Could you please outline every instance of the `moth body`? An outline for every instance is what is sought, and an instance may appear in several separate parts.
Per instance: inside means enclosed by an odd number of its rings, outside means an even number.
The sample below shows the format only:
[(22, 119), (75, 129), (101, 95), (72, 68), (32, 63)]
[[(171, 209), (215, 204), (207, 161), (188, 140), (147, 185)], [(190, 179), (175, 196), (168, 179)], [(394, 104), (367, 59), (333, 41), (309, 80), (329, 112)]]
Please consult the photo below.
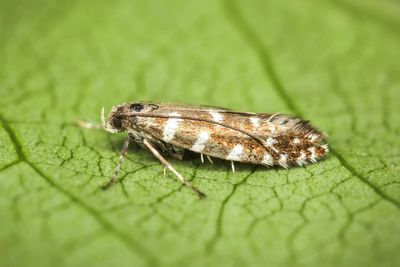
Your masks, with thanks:
[(233, 162), (239, 162), (272, 166), (276, 165), (286, 168), (297, 165), (302, 166), (309, 163), (313, 163), (324, 157), (328, 151), (328, 145), (323, 143), (324, 135), (311, 126), (308, 122), (296, 117), (287, 115), (240, 112), (233, 111), (221, 108), (202, 106), (190, 106), (160, 103), (141, 102), (139, 103), (126, 103), (113, 107), (107, 119), (104, 116), (104, 108), (102, 112), (103, 129), (111, 133), (127, 131), (129, 136), (124, 143), (119, 160), (112, 179), (103, 188), (107, 188), (115, 181), (128, 148), (129, 141), (133, 140), (145, 147), (164, 165), (164, 170), (168, 169), (173, 172), (180, 181), (201, 196), (206, 196), (186, 180), (172, 166), (161, 154), (168, 154), (181, 160), (186, 149), (200, 154), (203, 163), (203, 154), (212, 162), (210, 156), (231, 161), (232, 171), (236, 170)]
[(277, 165), (284, 167), (313, 163), (324, 157), (328, 151), (327, 145), (323, 143), (323, 134), (314, 128), (307, 122), (294, 116), (275, 114), (237, 112), (220, 108), (176, 105), (170, 104), (148, 103), (128, 103), (114, 107), (104, 125), (105, 129), (112, 132), (126, 131), (132, 135), (135, 141), (141, 143), (143, 138), (147, 139), (159, 149), (180, 159), (186, 149), (209, 156), (232, 161), (270, 166)]

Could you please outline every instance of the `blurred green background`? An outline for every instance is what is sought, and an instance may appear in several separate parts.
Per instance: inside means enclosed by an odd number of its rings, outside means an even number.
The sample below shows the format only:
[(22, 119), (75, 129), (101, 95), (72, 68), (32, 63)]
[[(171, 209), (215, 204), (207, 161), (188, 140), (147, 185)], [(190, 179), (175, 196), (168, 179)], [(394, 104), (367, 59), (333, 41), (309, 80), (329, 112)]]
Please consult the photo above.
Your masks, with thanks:
[[(316, 266), (400, 266), (400, 226), (400, 114), (400, 2), (393, 0), (332, 0), (280, 1), (276, 0), (206, 1), (175, 0), (167, 1), (92, 1), (0, 0), (0, 266)], [(200, 200), (171, 176), (163, 178), (161, 165), (148, 153), (136, 145), (132, 146), (121, 172), (122, 181), (107, 192), (97, 190), (112, 174), (125, 135), (78, 128), (74, 122), (78, 118), (98, 122), (101, 107), (108, 109), (121, 102), (144, 100), (214, 105), (245, 111), (298, 114), (328, 134), (332, 151), (326, 160), (318, 164), (287, 170), (238, 165), (236, 174), (229, 173), (229, 163), (201, 164), (199, 159), (171, 162), (198, 187), (208, 194), (208, 199)]]

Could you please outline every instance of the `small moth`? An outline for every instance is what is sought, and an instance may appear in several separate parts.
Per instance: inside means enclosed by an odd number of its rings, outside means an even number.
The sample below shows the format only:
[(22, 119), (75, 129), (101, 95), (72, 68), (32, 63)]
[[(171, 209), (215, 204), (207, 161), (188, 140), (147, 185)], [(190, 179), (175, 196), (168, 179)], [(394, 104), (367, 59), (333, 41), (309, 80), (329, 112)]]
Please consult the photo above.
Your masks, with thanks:
[(206, 196), (182, 176), (162, 155), (166, 154), (181, 160), (186, 150), (200, 153), (201, 161), (204, 162), (203, 154), (211, 161), (210, 156), (231, 161), (232, 172), (235, 171), (234, 161), (269, 166), (277, 165), (286, 168), (293, 166), (302, 166), (316, 161), (323, 158), (328, 152), (328, 145), (323, 143), (324, 135), (313, 127), (306, 121), (294, 116), (277, 114), (239, 112), (221, 108), (205, 106), (194, 106), (162, 103), (144, 102), (138, 103), (126, 103), (114, 106), (106, 120), (103, 107), (101, 114), (103, 128), (107, 131), (113, 133), (126, 131), (128, 135), (120, 152), (120, 157), (112, 178), (103, 188), (108, 188), (116, 181), (123, 159), (127, 153), (129, 142), (133, 140), (150, 151), (164, 166), (164, 174), (166, 169), (172, 171), (181, 182), (202, 197)]

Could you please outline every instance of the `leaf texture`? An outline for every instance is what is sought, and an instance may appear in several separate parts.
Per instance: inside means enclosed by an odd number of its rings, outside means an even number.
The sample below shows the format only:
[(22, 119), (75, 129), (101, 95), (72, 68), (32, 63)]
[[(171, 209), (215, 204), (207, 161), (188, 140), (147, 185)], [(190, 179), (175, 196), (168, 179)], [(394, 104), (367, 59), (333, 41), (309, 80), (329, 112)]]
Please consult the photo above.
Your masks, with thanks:
[[(400, 245), (400, 108), (397, 102), (400, 97), (400, 33), (399, 4), (394, 1), (327, 0), (285, 1), (190, 1), (177, 0), (167, 1), (95, 1), (3, 0), (0, 4), (0, 124), (0, 266), (11, 266), (312, 266), (394, 266), (400, 264), (398, 249)], [(331, 152), (327, 160), (302, 168), (284, 169), (240, 164), (232, 175), (229, 163), (217, 160), (214, 164), (201, 164), (200, 159), (170, 160), (177, 169), (209, 196), (201, 201), (189, 189), (182, 187), (171, 174), (163, 178), (161, 165), (146, 151), (136, 145), (132, 146), (121, 172), (121, 182), (105, 192), (98, 189), (112, 174), (125, 135), (76, 127), (76, 118), (99, 122), (101, 107), (136, 100), (144, 100), (213, 105), (244, 111), (294, 114), (303, 117), (328, 134)]]

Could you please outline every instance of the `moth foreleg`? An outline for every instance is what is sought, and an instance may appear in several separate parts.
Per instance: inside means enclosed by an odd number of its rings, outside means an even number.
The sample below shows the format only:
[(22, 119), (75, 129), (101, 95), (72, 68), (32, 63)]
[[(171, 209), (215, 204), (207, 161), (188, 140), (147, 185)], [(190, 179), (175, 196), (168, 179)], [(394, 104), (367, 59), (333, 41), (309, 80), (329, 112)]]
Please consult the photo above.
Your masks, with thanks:
[(103, 190), (108, 189), (116, 180), (120, 171), (122, 163), (125, 158), (128, 151), (129, 143), (131, 137), (129, 134), (128, 136), (124, 142), (124, 143), (120, 152), (120, 155), (116, 168), (115, 168), (113, 177), (104, 185), (102, 187)]
[(206, 195), (198, 189), (195, 187), (188, 181), (179, 173), (175, 170), (172, 166), (158, 151), (147, 139), (143, 139), (143, 143), (152, 153), (168, 170), (172, 171), (181, 182), (183, 184), (194, 191), (196, 193), (201, 197), (205, 197)]
[(235, 173), (235, 166), (233, 161), (231, 161), (231, 168), (233, 173)]

